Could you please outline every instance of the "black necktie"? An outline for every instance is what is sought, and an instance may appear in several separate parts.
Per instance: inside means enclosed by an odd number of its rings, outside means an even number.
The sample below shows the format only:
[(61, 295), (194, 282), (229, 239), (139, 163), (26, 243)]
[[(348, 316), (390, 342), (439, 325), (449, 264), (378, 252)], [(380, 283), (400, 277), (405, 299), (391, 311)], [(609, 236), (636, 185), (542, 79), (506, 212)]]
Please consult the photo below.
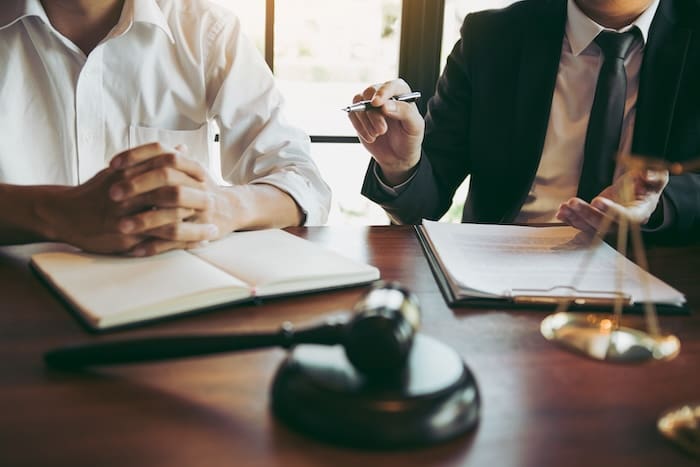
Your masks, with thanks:
[(622, 127), (626, 99), (627, 81), (624, 60), (637, 34), (636, 28), (624, 33), (601, 31), (595, 40), (603, 52), (603, 62), (598, 79), (584, 146), (584, 162), (577, 195), (586, 201), (590, 201), (612, 182)]

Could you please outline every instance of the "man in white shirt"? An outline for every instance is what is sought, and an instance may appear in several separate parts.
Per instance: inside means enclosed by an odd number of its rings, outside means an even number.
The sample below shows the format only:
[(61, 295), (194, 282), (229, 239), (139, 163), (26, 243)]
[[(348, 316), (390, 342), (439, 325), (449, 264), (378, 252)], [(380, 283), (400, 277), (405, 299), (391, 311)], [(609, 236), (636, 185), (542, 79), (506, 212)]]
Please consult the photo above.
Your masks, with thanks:
[[(362, 192), (382, 205), (396, 223), (417, 223), (422, 218), (439, 219), (449, 207), (455, 190), (467, 175), (471, 175), (469, 195), (463, 211), (463, 222), (518, 223), (565, 222), (585, 231), (596, 231), (606, 214), (623, 215), (644, 225), (647, 231), (670, 237), (691, 238), (700, 231), (700, 179), (696, 173), (670, 177), (665, 170), (634, 173), (635, 195), (632, 203), (621, 202), (621, 166), (613, 179), (615, 153), (632, 153), (681, 162), (700, 155), (700, 109), (695, 98), (700, 67), (697, 38), (699, 23), (696, 5), (690, 0), (525, 0), (505, 9), (477, 13), (466, 17), (460, 40), (452, 52), (429, 107), (425, 125), (415, 105), (388, 99), (411, 90), (401, 79), (368, 88), (354, 100), (369, 99), (382, 110), (351, 114), (351, 120), (363, 143), (373, 156)], [(608, 180), (589, 196), (582, 196), (588, 154), (584, 160), (584, 149), (592, 145), (598, 78), (608, 57), (597, 37), (608, 35), (630, 38), (624, 51), (615, 56), (626, 87), (619, 101), (619, 118), (612, 144), (610, 157), (599, 164), (610, 167)], [(608, 117), (610, 110), (597, 113)]]
[[(52, 241), (67, 242), (88, 251), (146, 256), (177, 248), (187, 248), (237, 230), (325, 223), (331, 194), (311, 159), (308, 137), (285, 122), (281, 114), (282, 100), (270, 72), (255, 49), (242, 34), (237, 17), (203, 0), (6, 0), (0, 4), (0, 158), (0, 244)], [(215, 122), (220, 131), (220, 163), (215, 154)], [(215, 173), (229, 184), (217, 183)]]

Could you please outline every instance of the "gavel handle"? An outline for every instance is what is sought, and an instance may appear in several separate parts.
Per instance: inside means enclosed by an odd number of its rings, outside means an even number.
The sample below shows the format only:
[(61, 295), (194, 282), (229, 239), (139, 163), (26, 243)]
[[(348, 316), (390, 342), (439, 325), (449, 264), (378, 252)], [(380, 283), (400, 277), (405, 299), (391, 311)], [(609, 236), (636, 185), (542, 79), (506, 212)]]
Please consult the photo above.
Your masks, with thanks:
[(46, 366), (64, 369), (75, 369), (88, 366), (146, 362), (220, 353), (260, 349), (280, 346), (286, 348), (303, 343), (330, 345), (342, 343), (343, 324), (328, 323), (317, 327), (296, 331), (288, 324), (283, 325), (277, 333), (212, 335), (166, 336), (106, 342), (53, 349), (44, 355)]

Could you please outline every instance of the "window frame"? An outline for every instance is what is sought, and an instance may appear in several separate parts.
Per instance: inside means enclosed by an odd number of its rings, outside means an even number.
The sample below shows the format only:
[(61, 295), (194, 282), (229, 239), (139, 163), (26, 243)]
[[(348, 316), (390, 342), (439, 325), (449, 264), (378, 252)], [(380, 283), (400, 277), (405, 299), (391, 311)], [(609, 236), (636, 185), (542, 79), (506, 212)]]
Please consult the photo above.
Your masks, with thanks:
[[(423, 98), (417, 102), (421, 114), (425, 115), (428, 100), (432, 97), (440, 72), (441, 51), (444, 19), (445, 0), (402, 0), (401, 34), (399, 48), (399, 64), (398, 75), (410, 84), (412, 88), (422, 92)], [(274, 25), (276, 0), (266, 0), (265, 11), (265, 60), (274, 74), (274, 58), (275, 42)], [(310, 137), (312, 143), (320, 143), (359, 144), (359, 138), (355, 136), (312, 135)]]

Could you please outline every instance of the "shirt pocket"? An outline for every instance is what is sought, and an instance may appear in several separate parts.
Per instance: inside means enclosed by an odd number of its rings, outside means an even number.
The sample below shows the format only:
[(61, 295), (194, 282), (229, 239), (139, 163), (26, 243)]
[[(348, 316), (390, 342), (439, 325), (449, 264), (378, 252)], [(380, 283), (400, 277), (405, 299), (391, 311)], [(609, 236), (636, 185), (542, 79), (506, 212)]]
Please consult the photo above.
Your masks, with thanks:
[(168, 148), (173, 148), (178, 145), (185, 145), (187, 148), (187, 157), (199, 162), (206, 168), (210, 167), (211, 160), (210, 156), (211, 146), (210, 130), (208, 122), (196, 129), (192, 130), (174, 130), (132, 125), (129, 128), (129, 148), (131, 149), (149, 143), (157, 142)]

